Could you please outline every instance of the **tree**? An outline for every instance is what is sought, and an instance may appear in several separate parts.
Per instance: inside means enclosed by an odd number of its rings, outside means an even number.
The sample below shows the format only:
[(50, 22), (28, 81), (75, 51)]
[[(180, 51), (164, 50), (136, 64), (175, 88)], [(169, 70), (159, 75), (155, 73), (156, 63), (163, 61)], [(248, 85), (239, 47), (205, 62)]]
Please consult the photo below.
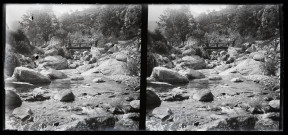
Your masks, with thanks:
[(29, 10), (27, 14), (23, 15), (22, 20), (20, 23), (22, 27), (22, 28), (25, 32), (26, 36), (27, 34), (30, 40), (35, 42), (40, 39), (45, 41), (45, 43), (47, 43), (55, 33), (54, 33), (57, 28), (58, 24), (58, 22), (54, 13), (51, 6), (45, 6), (45, 8), (41, 9), (33, 9)]
[(178, 9), (166, 9), (162, 15), (160, 15), (160, 21), (156, 23), (159, 25), (157, 26), (164, 30), (165, 35), (172, 45), (175, 40), (178, 40), (182, 42), (182, 45), (184, 45), (184, 42), (187, 41), (188, 36), (194, 24), (195, 20), (191, 14), (188, 7), (186, 6), (182, 6)]
[(142, 11), (141, 10), (141, 6), (139, 5), (129, 5), (126, 10), (126, 12), (124, 22), (124, 33), (126, 36), (127, 37), (133, 37), (138, 36), (136, 37), (140, 38), (141, 26), (141, 15)]
[(125, 14), (126, 12), (126, 6), (114, 5), (110, 5), (112, 6), (106, 6), (101, 9), (99, 19), (100, 29), (103, 35), (107, 37), (112, 36), (116, 37), (117, 39), (120, 35), (120, 31), (123, 30)]

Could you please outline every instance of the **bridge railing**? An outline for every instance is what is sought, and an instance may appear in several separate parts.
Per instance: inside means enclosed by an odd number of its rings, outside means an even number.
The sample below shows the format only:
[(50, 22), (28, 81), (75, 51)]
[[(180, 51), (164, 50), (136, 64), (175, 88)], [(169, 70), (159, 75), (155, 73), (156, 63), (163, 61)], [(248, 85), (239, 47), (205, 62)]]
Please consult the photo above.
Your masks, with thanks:
[(92, 42), (71, 42), (71, 40), (69, 40), (66, 47), (68, 48), (66, 49), (86, 49), (90, 48), (94, 45), (97, 46), (97, 40)]
[(234, 41), (222, 42), (204, 42), (204, 48), (207, 49), (215, 49), (220, 48), (218, 49), (227, 48), (230, 46), (234, 47), (235, 41), (234, 39)]

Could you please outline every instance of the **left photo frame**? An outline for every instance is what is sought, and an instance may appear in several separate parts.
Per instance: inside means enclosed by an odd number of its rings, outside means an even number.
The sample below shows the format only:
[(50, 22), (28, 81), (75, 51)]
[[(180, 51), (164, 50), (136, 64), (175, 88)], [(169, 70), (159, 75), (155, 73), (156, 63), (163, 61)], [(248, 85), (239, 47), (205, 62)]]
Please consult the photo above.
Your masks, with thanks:
[(139, 130), (140, 112), (140, 87), (141, 65), (141, 17), (142, 6), (134, 4), (125, 5), (84, 4), (5, 4), (4, 7), (6, 23), (4, 70), (5, 104), (5, 130), (30, 131), (128, 131)]

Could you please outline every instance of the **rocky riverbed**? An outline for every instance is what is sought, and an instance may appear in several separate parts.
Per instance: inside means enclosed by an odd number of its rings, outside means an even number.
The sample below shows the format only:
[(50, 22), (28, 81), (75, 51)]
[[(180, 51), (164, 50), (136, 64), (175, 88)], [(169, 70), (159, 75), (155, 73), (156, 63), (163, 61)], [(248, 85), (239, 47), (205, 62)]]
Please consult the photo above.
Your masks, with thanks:
[[(280, 116), (280, 91), (279, 76), (270, 76), (264, 75), (264, 70), (263, 65), (267, 63), (267, 60), (262, 53), (261, 49), (243, 53), (240, 48), (229, 47), (228, 51), (215, 51), (211, 54), (213, 59), (205, 59), (196, 55), (194, 51), (184, 51), (189, 49), (182, 48), (183, 54), (173, 54), (174, 58), (169, 59), (169, 56), (165, 58), (169, 62), (166, 62), (162, 56), (158, 56), (159, 66), (153, 68), (151, 75), (147, 79), (147, 91), (158, 96), (147, 96), (147, 101), (156, 102), (159, 104), (150, 105), (149, 111), (147, 109), (146, 124), (147, 130), (155, 131), (248, 131), (275, 131), (279, 130)], [(176, 63), (168, 67), (167, 63)]]
[(21, 67), (16, 67), (11, 77), (7, 76), (5, 80), (6, 102), (5, 129), (12, 130), (45, 131), (84, 131), (107, 130), (139, 130), (140, 88), (140, 77), (133, 75), (130, 69), (131, 65), (129, 57), (131, 57), (130, 52), (134, 52), (123, 48), (116, 50), (100, 52), (92, 48), (90, 51), (75, 52), (72, 59), (67, 59), (54, 53), (44, 54), (44, 57), (35, 68)]

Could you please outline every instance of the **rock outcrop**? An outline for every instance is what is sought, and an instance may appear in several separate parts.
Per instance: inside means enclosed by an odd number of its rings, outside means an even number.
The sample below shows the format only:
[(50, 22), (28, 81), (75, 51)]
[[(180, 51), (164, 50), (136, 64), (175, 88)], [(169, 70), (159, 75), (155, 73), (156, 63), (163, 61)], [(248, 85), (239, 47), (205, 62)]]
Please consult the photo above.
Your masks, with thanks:
[(152, 78), (155, 78), (156, 81), (172, 83), (185, 83), (189, 82), (188, 78), (187, 77), (182, 75), (177, 72), (170, 69), (169, 69), (162, 67), (154, 67), (154, 68), (151, 75)]
[(35, 70), (23, 67), (16, 67), (15, 69), (12, 77), (19, 81), (23, 82), (27, 82), (32, 84), (43, 83), (49, 83), (51, 82), (50, 78), (44, 75), (39, 72), (35, 71)]

